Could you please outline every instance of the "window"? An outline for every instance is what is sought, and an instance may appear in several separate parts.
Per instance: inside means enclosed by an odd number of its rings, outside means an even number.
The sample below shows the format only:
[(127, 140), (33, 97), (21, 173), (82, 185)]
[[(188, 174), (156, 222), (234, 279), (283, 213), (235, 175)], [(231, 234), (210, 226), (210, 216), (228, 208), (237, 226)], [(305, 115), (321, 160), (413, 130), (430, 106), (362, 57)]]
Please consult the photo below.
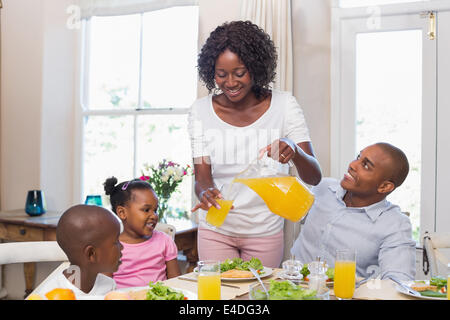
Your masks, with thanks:
[[(421, 3), (400, 5), (384, 9), (379, 16), (379, 22), (375, 29), (367, 12), (338, 7), (333, 14), (333, 24), (336, 28), (333, 37), (332, 64), (331, 153), (331, 175), (338, 178), (346, 172), (348, 164), (363, 147), (377, 141), (389, 142), (401, 148), (407, 155), (410, 165), (410, 173), (401, 187), (388, 196), (388, 200), (399, 205), (402, 211), (409, 211), (415, 239), (419, 241), (424, 232), (449, 232), (450, 220), (447, 182), (450, 176), (450, 170), (446, 164), (449, 154), (450, 131), (447, 124), (450, 93), (445, 87), (449, 80), (449, 65), (444, 62), (450, 51), (450, 2), (430, 1)], [(433, 18), (440, 22), (435, 24)]]
[[(197, 96), (197, 72), (196, 68), (198, 27), (198, 6), (181, 6), (138, 14), (106, 17), (93, 17), (84, 23), (84, 40), (82, 88), (82, 109), (81, 192), (81, 200), (89, 194), (104, 194), (103, 183), (108, 177), (115, 176), (120, 182), (140, 176), (145, 164), (156, 164), (165, 159), (179, 163), (184, 166), (192, 162), (187, 126), (187, 116), (190, 106)], [(174, 196), (169, 205), (189, 212), (191, 207), (192, 176), (182, 182), (179, 193)], [(108, 200), (104, 197), (104, 204)]]
[(415, 239), (419, 240), (421, 183), (422, 117), (422, 30), (402, 30), (398, 31), (367, 33), (360, 33), (356, 35), (356, 140), (356, 150), (358, 151), (371, 144), (381, 141), (389, 142), (403, 150), (408, 158), (410, 169), (408, 176), (400, 188), (388, 196), (388, 200), (400, 206), (402, 210), (410, 213)]

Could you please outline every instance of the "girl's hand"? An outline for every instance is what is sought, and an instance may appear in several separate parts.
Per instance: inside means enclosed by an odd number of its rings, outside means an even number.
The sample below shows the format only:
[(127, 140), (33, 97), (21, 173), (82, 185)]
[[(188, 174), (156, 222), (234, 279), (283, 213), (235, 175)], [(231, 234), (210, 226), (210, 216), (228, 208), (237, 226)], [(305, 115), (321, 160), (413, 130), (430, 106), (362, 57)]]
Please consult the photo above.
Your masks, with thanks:
[(268, 156), (277, 161), (284, 164), (288, 162), (295, 157), (296, 153), (296, 147), (295, 143), (291, 140), (287, 138), (283, 138), (276, 140), (271, 144), (260, 150), (259, 155), (260, 159), (266, 151)]
[(200, 208), (207, 211), (212, 205), (216, 207), (218, 209), (220, 209), (220, 205), (214, 200), (218, 198), (222, 199), (223, 198), (219, 190), (216, 188), (211, 187), (204, 190), (200, 192), (199, 197), (200, 195), (200, 203), (198, 203), (195, 207), (191, 209), (191, 213), (199, 209)]

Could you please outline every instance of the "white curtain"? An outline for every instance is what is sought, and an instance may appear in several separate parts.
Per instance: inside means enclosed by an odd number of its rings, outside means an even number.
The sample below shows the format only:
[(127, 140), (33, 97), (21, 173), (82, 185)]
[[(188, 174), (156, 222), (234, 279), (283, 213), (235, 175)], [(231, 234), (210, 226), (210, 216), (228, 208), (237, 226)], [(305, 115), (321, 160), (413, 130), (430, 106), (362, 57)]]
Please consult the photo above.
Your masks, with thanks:
[(198, 5), (198, 0), (78, 0), (82, 19), (87, 19), (93, 16), (111, 16), (132, 14), (163, 9), (177, 6)]
[(258, 25), (270, 35), (277, 49), (278, 56), (277, 73), (273, 88), (293, 93), (293, 56), (291, 12), (291, 0), (242, 0), (241, 15), (241, 20), (249, 20)]

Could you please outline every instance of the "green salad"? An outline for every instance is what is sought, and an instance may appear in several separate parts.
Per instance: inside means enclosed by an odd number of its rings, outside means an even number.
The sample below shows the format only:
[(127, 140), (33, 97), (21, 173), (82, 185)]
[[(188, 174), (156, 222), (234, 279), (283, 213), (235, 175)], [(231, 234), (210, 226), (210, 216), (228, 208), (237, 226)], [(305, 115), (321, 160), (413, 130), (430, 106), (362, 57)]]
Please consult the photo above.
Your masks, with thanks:
[(447, 279), (444, 279), (446, 278), (440, 276), (436, 276), (431, 278), (429, 284), (437, 287), (437, 291), (431, 290), (427, 290), (419, 292), (422, 296), (440, 298), (445, 298), (447, 297), (447, 293), (446, 293), (448, 289)]
[(146, 300), (184, 300), (186, 299), (183, 293), (180, 292), (172, 289), (164, 285), (160, 282), (153, 283), (151, 280), (149, 284), (150, 289), (147, 292)]
[[(288, 280), (282, 281), (270, 280), (270, 285), (268, 289), (269, 296), (269, 300), (317, 300), (316, 294), (316, 290), (305, 289), (298, 285)], [(266, 293), (262, 290), (256, 290), (252, 293), (254, 300), (266, 300)]]
[(259, 274), (262, 274), (263, 267), (262, 262), (258, 259), (253, 257), (248, 261), (244, 261), (243, 259), (239, 258), (227, 259), (223, 261), (220, 265), (221, 272), (225, 272), (229, 270), (235, 269), (239, 270), (250, 271), (249, 267), (250, 268), (257, 270)]

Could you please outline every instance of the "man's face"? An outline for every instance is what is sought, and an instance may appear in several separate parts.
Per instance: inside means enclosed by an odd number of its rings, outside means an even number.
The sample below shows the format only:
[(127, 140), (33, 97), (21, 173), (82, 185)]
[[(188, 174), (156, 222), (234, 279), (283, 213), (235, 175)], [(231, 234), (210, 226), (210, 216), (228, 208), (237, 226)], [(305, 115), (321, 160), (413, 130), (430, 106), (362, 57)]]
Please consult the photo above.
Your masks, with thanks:
[(389, 174), (392, 167), (391, 159), (378, 145), (371, 145), (362, 150), (355, 160), (352, 161), (349, 165), (348, 172), (346, 173), (341, 181), (342, 188), (355, 194), (365, 196), (369, 196), (378, 194), (380, 185), (385, 181), (389, 179)]

